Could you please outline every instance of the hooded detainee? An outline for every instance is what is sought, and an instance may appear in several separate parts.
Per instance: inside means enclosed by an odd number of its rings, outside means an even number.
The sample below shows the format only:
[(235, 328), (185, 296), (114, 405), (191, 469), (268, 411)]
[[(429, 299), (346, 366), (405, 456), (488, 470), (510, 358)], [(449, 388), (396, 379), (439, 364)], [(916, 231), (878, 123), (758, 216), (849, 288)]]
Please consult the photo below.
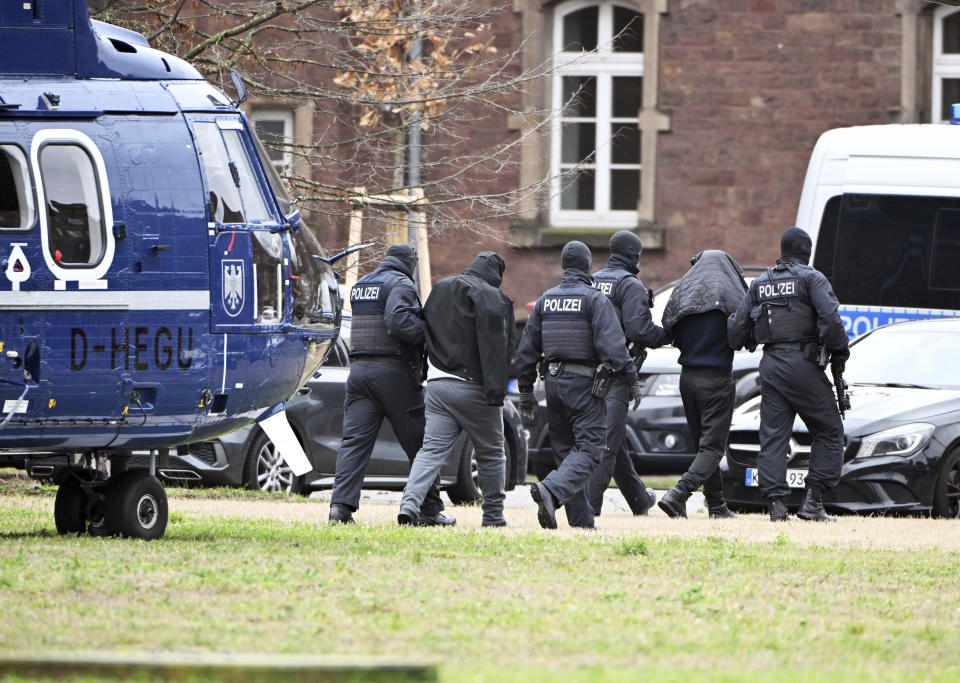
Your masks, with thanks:
[(425, 403), (426, 425), (423, 445), (416, 456), (402, 497), (398, 524), (419, 524), (424, 501), (461, 434), (464, 430), (474, 447), (482, 500), (482, 527), (501, 527), (507, 525), (503, 512), (506, 462), (501, 408), (507, 391), (511, 356), (514, 349), (515, 327), (512, 300), (499, 289), (506, 263), (498, 253), (487, 251), (477, 255), (461, 275), (445, 278), (435, 285), (423, 309), (427, 352), (429, 361)]
[[(342, 442), (339, 450), (329, 516), (330, 523), (354, 523), (352, 515), (358, 508), (364, 477), (383, 419), (388, 419), (401, 446), (411, 462), (422, 445), (424, 430), (424, 408), (421, 370), (424, 362), (424, 332), (421, 304), (413, 279), (418, 261), (417, 253), (408, 244), (397, 244), (390, 247), (385, 258), (376, 270), (360, 278), (350, 292), (353, 313), (350, 357), (352, 361), (347, 381)], [(443, 507), (436, 484), (428, 488), (419, 519), (421, 524), (451, 526), (457, 521), (440, 513)]]
[(680, 351), (679, 361), (681, 365), (680, 392), (689, 431), (697, 453), (694, 461), (675, 486), (665, 493), (657, 505), (670, 517), (686, 517), (686, 500), (702, 485), (709, 516), (714, 519), (736, 517), (725, 505), (721, 476), (718, 466), (725, 451), (736, 397), (735, 384), (732, 374), (733, 352), (727, 337), (727, 318), (739, 308), (747, 289), (741, 268), (728, 253), (718, 250), (700, 252), (691, 259), (692, 266), (676, 285), (665, 307), (662, 320), (665, 331), (673, 337), (673, 343)]

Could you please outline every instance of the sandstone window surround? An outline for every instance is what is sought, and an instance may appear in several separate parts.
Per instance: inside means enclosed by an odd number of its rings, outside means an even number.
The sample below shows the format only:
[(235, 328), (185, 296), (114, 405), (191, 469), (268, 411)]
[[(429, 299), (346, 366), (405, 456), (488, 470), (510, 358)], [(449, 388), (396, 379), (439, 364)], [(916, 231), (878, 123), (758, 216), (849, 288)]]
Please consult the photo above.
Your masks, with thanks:
[[(521, 13), (524, 36), (534, 36), (524, 46), (524, 65), (548, 62), (553, 66), (551, 77), (524, 99), (528, 109), (545, 108), (555, 112), (546, 136), (527, 139), (523, 147), (522, 181), (525, 186), (548, 177), (549, 199), (536, 208), (528, 206), (526, 221), (514, 227), (518, 243), (549, 246), (577, 237), (594, 246), (605, 246), (611, 233), (622, 228), (636, 231), (649, 249), (664, 247), (663, 228), (655, 223), (656, 157), (658, 133), (669, 130), (669, 116), (657, 110), (659, 34), (661, 15), (667, 12), (667, 0), (569, 0), (554, 4), (531, 0), (515, 0), (515, 9)], [(513, 120), (514, 127), (524, 130), (523, 120)]]
[(943, 6), (935, 11), (933, 17), (933, 47), (931, 120), (935, 123), (949, 122), (951, 105), (960, 102), (960, 8)]
[[(313, 141), (314, 117), (313, 102), (266, 98), (250, 98), (243, 107), (253, 128), (266, 149), (270, 161), (282, 176), (290, 176), (294, 175), (307, 179), (311, 178), (311, 169), (306, 153), (299, 154), (294, 151), (296, 146), (309, 146)], [(282, 147), (276, 148), (277, 143)]]

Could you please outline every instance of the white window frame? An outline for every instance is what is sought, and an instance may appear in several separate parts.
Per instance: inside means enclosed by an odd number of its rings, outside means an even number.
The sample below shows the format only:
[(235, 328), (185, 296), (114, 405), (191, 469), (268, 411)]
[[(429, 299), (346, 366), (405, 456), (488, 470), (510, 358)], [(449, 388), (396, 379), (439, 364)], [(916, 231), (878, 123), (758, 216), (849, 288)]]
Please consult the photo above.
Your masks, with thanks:
[(943, 23), (946, 18), (960, 11), (960, 8), (943, 6), (936, 9), (934, 13), (933, 30), (933, 49), (931, 121), (935, 123), (949, 123), (949, 119), (944, 120), (940, 117), (943, 103), (942, 94), (942, 79), (947, 78), (955, 78), (960, 79), (960, 54), (943, 54)]
[[(613, 7), (619, 6), (644, 15), (640, 8), (630, 4), (604, 1), (573, 0), (557, 6), (553, 28), (553, 43), (555, 50), (552, 98), (553, 119), (551, 141), (551, 224), (556, 227), (589, 228), (634, 228), (638, 221), (638, 210), (612, 210), (609, 205), (611, 171), (619, 169), (638, 170), (643, 181), (643, 163), (635, 164), (613, 164), (611, 137), (613, 123), (632, 122), (639, 126), (639, 116), (612, 118), (612, 89), (614, 76), (645, 77), (645, 53), (613, 51)], [(562, 82), (563, 76), (587, 76), (596, 78), (596, 120), (595, 161), (580, 167), (595, 169), (595, 183), (594, 210), (561, 210), (562, 175), (561, 162), (561, 113), (564, 104)], [(564, 19), (568, 14), (593, 6), (598, 7), (598, 46), (595, 52), (561, 52)], [(562, 121), (577, 122), (577, 117), (564, 117)]]
[[(284, 125), (283, 142), (288, 146), (294, 143), (294, 127), (295, 119), (293, 109), (257, 109), (250, 112), (249, 118), (256, 133), (256, 122), (263, 120), (282, 121)], [(263, 161), (271, 162), (281, 175), (292, 171), (294, 158), (291, 149), (288, 147), (282, 150), (283, 158), (279, 162), (268, 158)], [(261, 140), (266, 148), (268, 143)]]
[[(46, 265), (58, 280), (92, 282), (100, 279), (107, 273), (113, 262), (115, 247), (113, 228), (112, 200), (103, 157), (91, 138), (79, 131), (67, 129), (49, 129), (39, 131), (34, 135), (31, 145), (31, 165), (34, 173), (38, 204), (37, 210), (41, 232), (41, 248)], [(50, 251), (49, 228), (45, 190), (45, 182), (39, 166), (39, 154), (43, 147), (49, 144), (59, 144), (79, 146), (87, 152), (92, 160), (99, 188), (102, 217), (102, 236), (105, 242), (102, 258), (95, 266), (63, 268), (55, 261)]]
[(26, 218), (19, 227), (0, 227), (0, 233), (28, 232), (32, 230), (37, 221), (37, 208), (35, 204), (35, 195), (30, 174), (30, 162), (27, 156), (19, 145), (11, 143), (0, 143), (0, 150), (10, 156), (20, 167), (20, 173), (16, 173), (14, 179), (18, 201), (22, 204), (21, 209), (21, 216)]

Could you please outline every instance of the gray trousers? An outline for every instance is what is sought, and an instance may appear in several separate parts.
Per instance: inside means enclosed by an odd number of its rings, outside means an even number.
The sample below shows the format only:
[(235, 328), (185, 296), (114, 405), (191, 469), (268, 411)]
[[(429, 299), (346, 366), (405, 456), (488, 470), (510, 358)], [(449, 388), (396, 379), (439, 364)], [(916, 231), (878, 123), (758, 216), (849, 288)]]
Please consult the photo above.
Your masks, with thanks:
[(483, 524), (498, 524), (504, 521), (503, 510), (505, 495), (505, 466), (504, 435), (501, 407), (487, 405), (481, 386), (475, 383), (452, 379), (436, 379), (428, 382), (425, 391), (425, 410), (426, 424), (423, 444), (416, 456), (400, 504), (401, 511), (415, 515), (419, 514), (424, 498), (447, 460), (460, 434), (465, 431), (474, 448), (482, 497)]

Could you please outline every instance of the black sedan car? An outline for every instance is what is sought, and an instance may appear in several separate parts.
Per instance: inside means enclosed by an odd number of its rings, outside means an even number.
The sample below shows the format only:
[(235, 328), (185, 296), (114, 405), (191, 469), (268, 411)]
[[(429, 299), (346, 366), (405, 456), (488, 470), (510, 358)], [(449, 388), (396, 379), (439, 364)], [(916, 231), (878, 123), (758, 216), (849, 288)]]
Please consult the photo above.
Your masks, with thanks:
[[(941, 517), (960, 517), (960, 365), (957, 361), (957, 351), (960, 347), (960, 318), (902, 322), (878, 328), (854, 342), (844, 377), (850, 385), (851, 408), (844, 423), (846, 444), (840, 484), (824, 495), (824, 505), (836, 512), (861, 513), (895, 512), (932, 514)], [(766, 506), (757, 487), (756, 461), (759, 450), (759, 397), (741, 407), (735, 414), (727, 455), (721, 463), (726, 498), (731, 507), (748, 510)], [(795, 509), (801, 503), (812, 440), (801, 420), (796, 420), (788, 455), (788, 482), (792, 489), (787, 505)]]
[[(303, 477), (296, 477), (280, 456), (277, 448), (255, 424), (217, 439), (180, 447), (160, 473), (165, 480), (179, 483), (192, 481), (209, 485), (244, 486), (260, 490), (305, 493), (332, 486), (343, 425), (345, 386), (350, 364), (346, 343), (339, 339), (320, 370), (287, 404), (288, 418), (314, 468)], [(364, 488), (401, 489), (405, 486), (410, 465), (388, 422), (384, 420), (364, 481)], [(463, 433), (455, 444), (454, 455), (441, 471), (441, 484), (456, 505), (477, 502), (480, 497), (472, 445)], [(527, 461), (525, 433), (515, 407), (508, 400), (503, 407), (507, 460), (506, 487), (509, 491), (525, 480)]]

